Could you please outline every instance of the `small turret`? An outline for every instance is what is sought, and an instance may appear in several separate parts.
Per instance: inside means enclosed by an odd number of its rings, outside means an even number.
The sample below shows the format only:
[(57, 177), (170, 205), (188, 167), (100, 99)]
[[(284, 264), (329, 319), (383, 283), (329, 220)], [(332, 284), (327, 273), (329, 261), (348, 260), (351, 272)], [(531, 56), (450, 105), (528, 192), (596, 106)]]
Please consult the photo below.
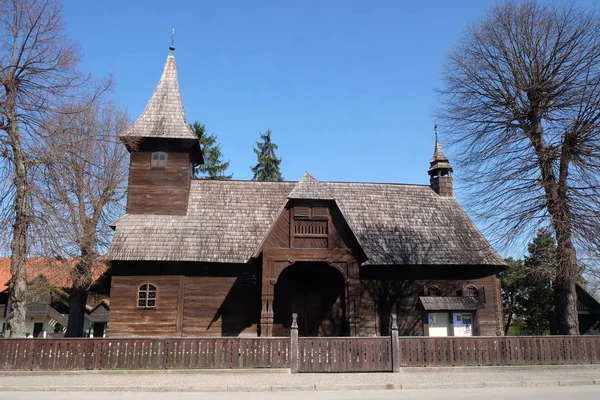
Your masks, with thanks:
[(447, 157), (443, 153), (441, 145), (438, 139), (437, 128), (437, 124), (434, 128), (436, 137), (435, 144), (434, 153), (430, 162), (430, 167), (427, 172), (430, 176), (430, 186), (438, 195), (446, 197), (453, 197), (453, 191), (452, 168)]

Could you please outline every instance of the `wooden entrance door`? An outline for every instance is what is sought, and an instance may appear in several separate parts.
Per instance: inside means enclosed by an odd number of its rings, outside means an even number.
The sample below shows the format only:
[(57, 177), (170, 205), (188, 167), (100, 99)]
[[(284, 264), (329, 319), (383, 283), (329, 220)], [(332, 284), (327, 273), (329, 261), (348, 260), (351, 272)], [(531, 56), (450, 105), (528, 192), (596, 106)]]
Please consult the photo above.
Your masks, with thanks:
[(279, 332), (288, 334), (291, 323), (291, 314), (298, 313), (299, 336), (341, 336), (345, 334), (345, 284), (342, 276), (336, 269), (329, 266), (325, 263), (299, 263), (283, 271), (275, 288), (274, 311), (274, 333)]
[(324, 309), (323, 298), (317, 293), (308, 291), (304, 292), (294, 293), (290, 295), (290, 307), (289, 311), (290, 315), (294, 313), (298, 313), (299, 336), (318, 336), (319, 332), (319, 328), (323, 320), (323, 316), (322, 316)]

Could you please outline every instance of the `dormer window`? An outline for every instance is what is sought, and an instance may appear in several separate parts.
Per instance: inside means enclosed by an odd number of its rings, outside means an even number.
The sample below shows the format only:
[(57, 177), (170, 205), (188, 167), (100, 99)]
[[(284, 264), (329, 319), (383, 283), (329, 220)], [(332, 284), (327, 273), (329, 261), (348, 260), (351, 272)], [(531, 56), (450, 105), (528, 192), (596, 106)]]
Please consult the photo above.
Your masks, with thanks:
[(167, 153), (163, 152), (153, 152), (151, 158), (151, 169), (167, 169)]

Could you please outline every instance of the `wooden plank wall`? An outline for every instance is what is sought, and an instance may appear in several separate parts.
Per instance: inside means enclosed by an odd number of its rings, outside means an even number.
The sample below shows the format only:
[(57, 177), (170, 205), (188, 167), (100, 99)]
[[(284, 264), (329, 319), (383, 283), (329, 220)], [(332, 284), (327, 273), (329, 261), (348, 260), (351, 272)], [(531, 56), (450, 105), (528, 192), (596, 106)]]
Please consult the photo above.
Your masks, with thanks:
[(290, 338), (198, 338), (192, 339), (174, 338), (142, 338), (138, 339), (0, 339), (0, 370), (44, 370), (67, 369), (150, 369), (213, 368), (290, 368)]
[(258, 336), (257, 328), (260, 315), (260, 294), (258, 284), (245, 284), (242, 276), (199, 276), (195, 277), (185, 277), (185, 288), (183, 300), (183, 336)]
[(150, 169), (151, 156), (152, 152), (131, 152), (130, 161), (128, 193), (126, 212), (133, 214), (185, 215), (187, 211), (188, 198), (191, 178), (190, 165), (190, 154), (169, 152), (167, 162), (167, 170)]
[[(110, 336), (173, 335), (181, 332), (178, 305), (178, 300), (181, 281), (180, 276), (113, 276), (111, 287), (111, 306), (109, 317), (109, 332)], [(137, 309), (137, 288), (144, 283), (151, 283), (157, 287), (157, 309)]]

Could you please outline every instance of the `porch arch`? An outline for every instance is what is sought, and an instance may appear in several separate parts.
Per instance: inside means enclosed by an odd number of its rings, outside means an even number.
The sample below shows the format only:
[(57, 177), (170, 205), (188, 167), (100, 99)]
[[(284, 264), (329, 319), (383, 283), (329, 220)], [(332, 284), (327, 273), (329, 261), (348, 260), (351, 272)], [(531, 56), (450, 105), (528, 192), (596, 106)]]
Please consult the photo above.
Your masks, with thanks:
[[(352, 336), (356, 335), (360, 321), (358, 310), (360, 294), (359, 265), (355, 255), (351, 250), (328, 249), (296, 249), (272, 248), (263, 250), (262, 266), (261, 307), (259, 330), (259, 336), (274, 336), (273, 328), (274, 316), (275, 287), (286, 269), (302, 263), (312, 263), (319, 264), (336, 272), (345, 285), (344, 295), (345, 299), (345, 334)], [(285, 330), (281, 333), (286, 334)]]
[(346, 281), (343, 270), (325, 262), (297, 262), (281, 270), (274, 288), (273, 313), (273, 336), (287, 336), (290, 331), (292, 313), (298, 313), (299, 336), (347, 336), (346, 309)]

